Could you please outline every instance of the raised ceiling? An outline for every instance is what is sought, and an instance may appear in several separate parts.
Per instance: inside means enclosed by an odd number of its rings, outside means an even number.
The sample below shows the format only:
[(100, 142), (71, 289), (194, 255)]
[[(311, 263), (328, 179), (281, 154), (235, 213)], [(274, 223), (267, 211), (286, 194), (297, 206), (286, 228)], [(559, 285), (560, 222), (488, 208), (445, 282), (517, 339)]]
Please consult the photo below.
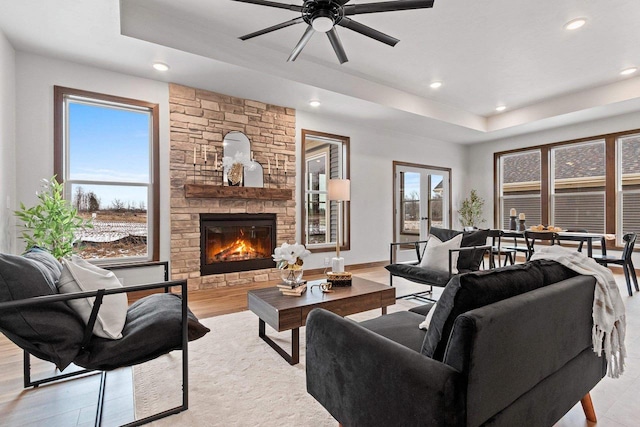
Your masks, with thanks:
[[(350, 62), (340, 65), (325, 35), (316, 33), (294, 64), (285, 62), (307, 25), (296, 25), (242, 42), (237, 37), (299, 16), (296, 12), (225, 0), (142, 0), (82, 2), (71, 0), (26, 0), (4, 3), (0, 27), (17, 50), (37, 53), (136, 75), (191, 85), (310, 111), (307, 101), (317, 97), (323, 102), (317, 113), (462, 143), (482, 141), (640, 110), (640, 77), (620, 77), (621, 69), (640, 65), (640, 0), (486, 1), (436, 0), (433, 8), (353, 16), (355, 20), (402, 40), (393, 48), (343, 28), (337, 28)], [(570, 33), (562, 25), (576, 17), (586, 17), (587, 25)], [(172, 68), (163, 75), (150, 68), (154, 59), (168, 63)], [(436, 90), (429, 88), (431, 81), (443, 81), (442, 87)], [(507, 105), (506, 112), (495, 113), (496, 105)], [(372, 0), (351, 0), (351, 4), (368, 3)]]

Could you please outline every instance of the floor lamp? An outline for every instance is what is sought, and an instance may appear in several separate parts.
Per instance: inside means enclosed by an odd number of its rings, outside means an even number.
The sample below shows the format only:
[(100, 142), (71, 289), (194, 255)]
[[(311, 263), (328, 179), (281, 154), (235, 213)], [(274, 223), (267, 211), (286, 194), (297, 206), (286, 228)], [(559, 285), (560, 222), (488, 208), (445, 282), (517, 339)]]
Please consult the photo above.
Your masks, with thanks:
[(330, 201), (336, 201), (338, 206), (337, 219), (336, 253), (336, 257), (332, 259), (332, 272), (337, 273), (344, 272), (344, 258), (340, 257), (340, 250), (342, 233), (341, 224), (342, 202), (345, 201), (350, 201), (350, 179), (330, 179), (328, 182), (328, 197)]

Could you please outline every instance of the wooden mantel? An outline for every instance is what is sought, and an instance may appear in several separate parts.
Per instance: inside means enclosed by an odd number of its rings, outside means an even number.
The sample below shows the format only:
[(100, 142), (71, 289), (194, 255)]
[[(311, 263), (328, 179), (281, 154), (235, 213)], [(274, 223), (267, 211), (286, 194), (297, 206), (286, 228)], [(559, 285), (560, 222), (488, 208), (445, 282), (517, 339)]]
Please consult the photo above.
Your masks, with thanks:
[(269, 200), (292, 200), (293, 194), (292, 189), (274, 188), (240, 187), (236, 186), (227, 186), (204, 184), (185, 184), (185, 198), (221, 198), (244, 199)]

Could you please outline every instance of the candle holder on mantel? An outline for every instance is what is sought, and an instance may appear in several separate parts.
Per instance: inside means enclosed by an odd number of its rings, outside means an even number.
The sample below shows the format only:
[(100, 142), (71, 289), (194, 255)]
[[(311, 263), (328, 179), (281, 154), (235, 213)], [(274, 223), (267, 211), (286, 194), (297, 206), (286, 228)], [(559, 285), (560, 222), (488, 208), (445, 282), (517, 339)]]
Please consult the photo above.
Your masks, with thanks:
[(517, 224), (516, 220), (517, 216), (513, 215), (515, 216), (510, 216), (509, 230), (517, 230)]

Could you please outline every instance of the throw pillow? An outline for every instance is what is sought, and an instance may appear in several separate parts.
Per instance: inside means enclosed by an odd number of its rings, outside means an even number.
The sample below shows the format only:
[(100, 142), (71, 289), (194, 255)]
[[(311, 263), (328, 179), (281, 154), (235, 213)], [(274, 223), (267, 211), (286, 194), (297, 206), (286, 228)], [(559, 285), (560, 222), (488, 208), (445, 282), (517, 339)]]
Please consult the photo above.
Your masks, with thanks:
[[(79, 352), (83, 337), (84, 328), (81, 321), (75, 312), (65, 302), (54, 302), (49, 304), (8, 309), (0, 309), (0, 329), (9, 339), (28, 352), (41, 359), (54, 363), (60, 370), (64, 370), (73, 360)], [(16, 255), (0, 254), (0, 303), (27, 299), (39, 296), (54, 295), (45, 273), (46, 269), (35, 260)]]
[(481, 307), (542, 287), (573, 277), (575, 273), (553, 261), (545, 260), (538, 260), (530, 262), (491, 270), (481, 271), (459, 275), (452, 278), (445, 288), (436, 306), (432, 308), (433, 316), (423, 343), (422, 354), (437, 360), (442, 361), (455, 320), (459, 315), (471, 310)]
[[(449, 271), (449, 250), (454, 249), (459, 249), (463, 236), (460, 234), (447, 241), (443, 242), (437, 237), (432, 235), (427, 242), (426, 248), (420, 264), (420, 267), (427, 269), (439, 271)], [(457, 265), (459, 252), (455, 251), (451, 253), (451, 260), (452, 264), (451, 273), (456, 275), (458, 272)]]
[(38, 247), (31, 247), (23, 256), (23, 257), (36, 261), (35, 265), (40, 269), (53, 292), (54, 293), (58, 293), (56, 283), (59, 278), (62, 271), (62, 266), (59, 261), (52, 256), (48, 251)]
[[(141, 363), (182, 347), (181, 333), (182, 329), (182, 299), (179, 295), (167, 293), (149, 295), (135, 302), (128, 308), (126, 325), (123, 331), (123, 338), (119, 340), (109, 340), (93, 336), (87, 348), (83, 350), (73, 362), (79, 366), (91, 369), (109, 370)], [(207, 327), (201, 324), (193, 313), (187, 309), (188, 340), (192, 341), (200, 338), (210, 331)]]
[[(458, 261), (458, 269), (460, 272), (469, 271), (475, 271), (479, 270), (480, 265), (482, 262), (485, 252), (484, 250), (473, 250), (471, 251), (467, 251), (461, 252)], [(486, 245), (489, 232), (489, 230), (477, 230), (470, 232), (464, 232), (460, 247), (467, 247), (482, 246)]]
[(424, 330), (428, 330), (429, 327), (433, 317), (433, 315), (437, 306), (437, 302), (431, 308), (426, 316), (425, 320), (421, 323), (419, 324), (419, 328)]
[[(63, 269), (58, 284), (59, 293), (70, 293), (88, 291), (96, 291), (100, 289), (122, 288), (121, 284), (113, 272), (98, 267), (74, 255), (71, 260), (63, 260)], [(122, 330), (125, 324), (128, 305), (127, 297), (125, 293), (105, 296), (99, 309), (96, 321), (93, 330), (94, 335), (105, 338), (114, 339), (122, 338)], [(69, 304), (80, 316), (86, 325), (89, 321), (95, 298), (91, 297), (79, 299), (70, 300)]]

